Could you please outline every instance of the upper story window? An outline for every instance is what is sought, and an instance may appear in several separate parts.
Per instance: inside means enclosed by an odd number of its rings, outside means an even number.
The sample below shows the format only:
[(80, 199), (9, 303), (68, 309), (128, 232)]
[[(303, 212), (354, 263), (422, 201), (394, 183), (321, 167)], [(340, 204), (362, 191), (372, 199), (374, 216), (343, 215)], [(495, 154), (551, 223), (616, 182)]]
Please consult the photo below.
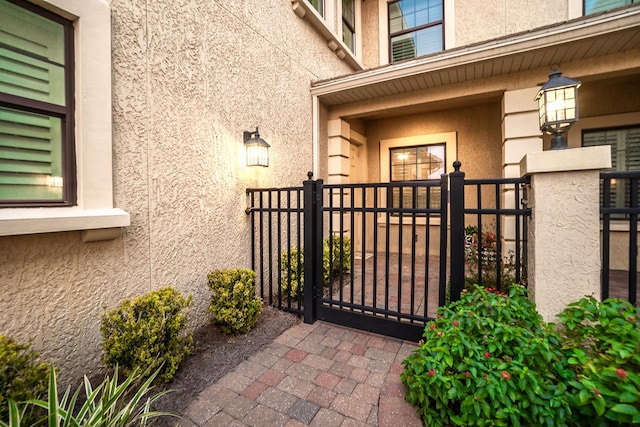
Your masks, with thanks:
[(631, 4), (640, 2), (640, 0), (584, 0), (584, 14), (587, 15), (596, 13)]
[(400, 0), (388, 3), (390, 60), (394, 62), (442, 51), (444, 47), (443, 34), (443, 0)]
[(318, 11), (320, 15), (324, 17), (324, 0), (308, 0), (314, 8)]
[[(585, 147), (601, 145), (609, 145), (611, 148), (611, 158), (612, 166), (610, 171), (640, 171), (640, 126), (632, 126), (634, 127), (617, 128), (598, 130), (584, 130), (582, 136), (582, 145)], [(610, 201), (612, 207), (621, 207), (630, 206), (630, 181), (627, 179), (612, 180), (610, 192), (611, 197)]]
[(342, 0), (342, 35), (343, 41), (348, 48), (353, 52), (355, 52), (355, 0)]
[(76, 204), (74, 136), (74, 113), (73, 92), (74, 88), (73, 27), (72, 22), (22, 0), (0, 0), (0, 96), (0, 206), (67, 206)]

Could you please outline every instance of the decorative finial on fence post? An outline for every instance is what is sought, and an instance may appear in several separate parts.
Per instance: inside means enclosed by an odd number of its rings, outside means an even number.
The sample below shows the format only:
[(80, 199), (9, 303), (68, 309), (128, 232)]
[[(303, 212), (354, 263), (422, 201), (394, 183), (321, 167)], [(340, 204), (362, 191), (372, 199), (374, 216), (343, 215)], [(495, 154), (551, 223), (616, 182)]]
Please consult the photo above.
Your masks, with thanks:
[(310, 170), (307, 174), (309, 180), (312, 180), (313, 174), (312, 170), (311, 172)]
[(461, 163), (459, 160), (455, 160), (453, 164), (453, 166), (455, 170), (455, 172), (459, 172), (460, 171)]

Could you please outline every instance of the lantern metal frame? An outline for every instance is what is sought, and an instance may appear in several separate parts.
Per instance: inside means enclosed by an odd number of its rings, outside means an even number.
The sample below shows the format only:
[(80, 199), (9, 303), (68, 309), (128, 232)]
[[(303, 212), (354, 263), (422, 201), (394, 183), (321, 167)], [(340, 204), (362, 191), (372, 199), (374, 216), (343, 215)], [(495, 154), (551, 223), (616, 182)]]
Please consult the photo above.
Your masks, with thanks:
[(552, 150), (568, 148), (566, 139), (564, 135), (579, 118), (578, 103), (578, 89), (581, 85), (580, 81), (565, 76), (556, 68), (549, 75), (549, 79), (540, 89), (535, 98), (538, 103), (539, 120), (540, 130), (545, 133), (553, 135), (551, 146)]
[(263, 139), (260, 136), (258, 126), (254, 132), (246, 131), (243, 132), (243, 141), (246, 148), (246, 166), (251, 167), (255, 166), (268, 167), (269, 165), (269, 151), (270, 145)]

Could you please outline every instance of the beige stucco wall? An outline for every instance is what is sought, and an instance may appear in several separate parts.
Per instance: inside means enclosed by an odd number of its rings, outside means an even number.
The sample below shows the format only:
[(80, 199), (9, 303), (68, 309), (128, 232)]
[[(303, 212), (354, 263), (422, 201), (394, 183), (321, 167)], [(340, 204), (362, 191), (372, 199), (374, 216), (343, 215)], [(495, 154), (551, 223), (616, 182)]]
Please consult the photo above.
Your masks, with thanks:
[[(196, 2), (192, 1), (147, 1), (112, 0), (114, 205), (131, 213), (131, 223), (116, 240), (84, 244), (80, 240), (80, 231), (0, 238), (0, 314), (0, 330), (22, 340), (34, 340), (35, 346), (62, 368), (62, 381), (99, 369), (100, 340), (99, 325), (103, 307), (115, 307), (120, 301), (169, 284), (194, 295), (193, 324), (205, 322), (208, 297), (205, 274), (216, 268), (250, 267), (245, 192), (246, 187), (301, 184), (312, 167), (312, 108), (309, 87), (311, 80), (324, 79), (349, 72), (314, 29), (292, 12), (290, 2), (257, 0)], [(271, 144), (269, 168), (249, 170), (244, 166), (242, 130), (250, 130), (259, 125), (261, 136)]]
[[(567, 20), (568, 16), (568, 0), (521, 1), (499, 0), (478, 1), (474, 0), (455, 0), (454, 24), (455, 28), (455, 46), (463, 46), (512, 34)], [(444, 25), (450, 25), (451, 21), (447, 20)]]
[[(462, 163), (462, 169), (467, 177), (474, 178), (501, 177), (501, 108), (499, 100), (457, 109), (443, 110), (383, 119), (366, 121), (366, 127), (369, 180), (376, 183), (380, 178), (380, 167), (379, 140), (449, 132), (457, 132), (457, 150), (458, 158)], [(452, 171), (452, 164), (455, 159), (446, 159), (448, 171)]]

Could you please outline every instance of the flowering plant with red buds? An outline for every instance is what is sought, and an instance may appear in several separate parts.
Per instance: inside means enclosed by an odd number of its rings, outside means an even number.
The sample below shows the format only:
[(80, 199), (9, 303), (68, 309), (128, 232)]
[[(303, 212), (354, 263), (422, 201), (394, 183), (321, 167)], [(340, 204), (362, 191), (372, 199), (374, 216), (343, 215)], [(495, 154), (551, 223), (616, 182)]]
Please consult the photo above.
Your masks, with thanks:
[(560, 315), (562, 337), (568, 359), (576, 374), (576, 379), (569, 382), (571, 389), (575, 415), (578, 425), (602, 426), (621, 425), (640, 425), (640, 320), (640, 308), (632, 306), (629, 302), (610, 298), (601, 302), (590, 296), (571, 304)]
[(477, 286), (471, 291), (463, 293), (460, 300), (439, 309), (437, 318), (426, 325), (421, 346), (404, 361), (405, 368), (400, 378), (407, 387), (406, 400), (417, 406), (426, 426), (458, 425), (473, 426), (499, 425), (510, 426), (567, 426), (571, 414), (566, 383), (573, 378), (573, 372), (568, 368), (561, 349), (559, 337), (552, 327), (544, 322), (523, 287), (514, 285), (507, 295), (500, 291)]

